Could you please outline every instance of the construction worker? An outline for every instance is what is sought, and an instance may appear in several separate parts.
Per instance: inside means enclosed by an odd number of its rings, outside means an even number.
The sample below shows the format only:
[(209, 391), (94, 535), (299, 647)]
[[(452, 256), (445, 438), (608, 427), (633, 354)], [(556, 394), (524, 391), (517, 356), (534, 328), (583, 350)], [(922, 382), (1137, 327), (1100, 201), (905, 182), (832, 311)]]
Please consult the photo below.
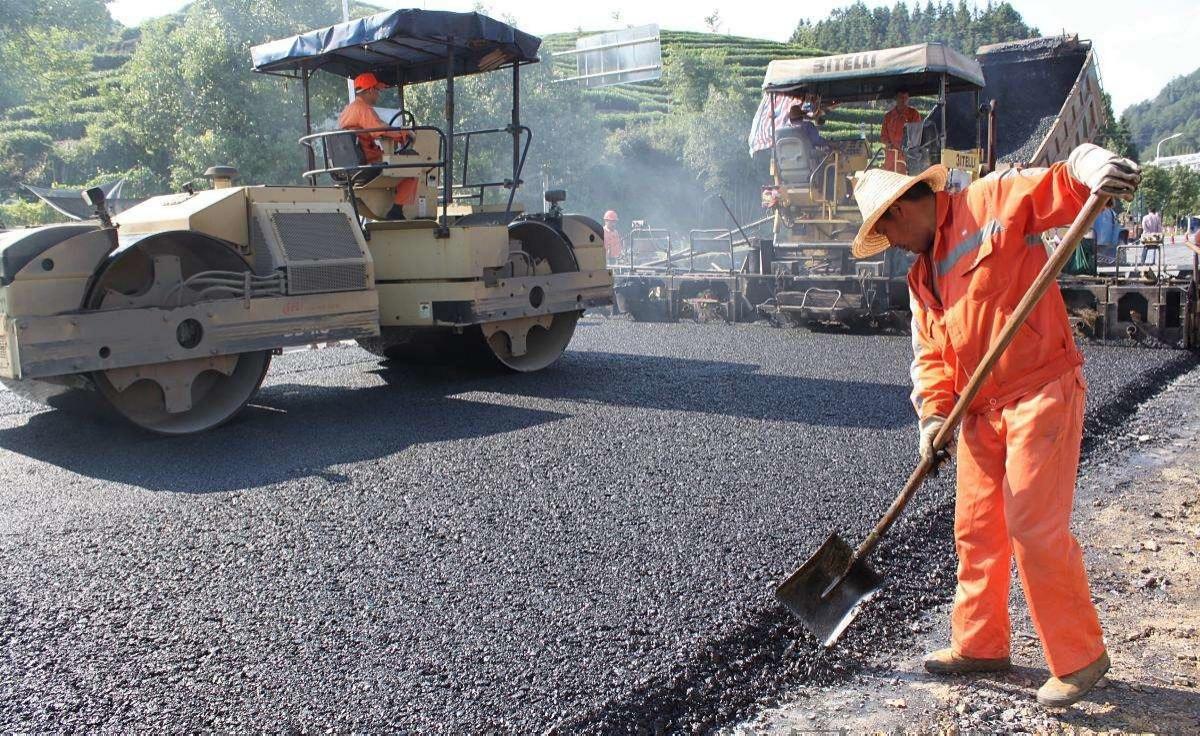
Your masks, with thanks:
[(1140, 241), (1143, 245), (1137, 265), (1148, 266), (1153, 262), (1151, 256), (1158, 257), (1163, 237), (1163, 229), (1161, 216), (1156, 207), (1151, 207), (1147, 215), (1143, 217), (1141, 222), (1142, 230)]
[[(957, 486), (954, 527), (958, 566), (949, 646), (926, 657), (925, 668), (937, 674), (1003, 670), (1010, 666), (1010, 626), (1008, 608), (1011, 556), (1015, 554), (1019, 574), (1052, 677), (1038, 690), (1038, 701), (1047, 706), (1066, 706), (1084, 696), (1108, 669), (1109, 660), (1088, 585), (1081, 551), (1069, 528), (1082, 433), (1085, 386), (1078, 352), (1060, 291), (1052, 285), (1000, 359), (964, 418), (957, 443)], [(989, 175), (955, 195), (944, 192), (949, 171), (938, 164), (914, 177), (873, 169), (858, 176), (854, 193), (865, 220), (851, 248), (855, 258), (871, 257), (893, 246), (918, 254), (908, 276), (912, 317), (914, 404), (919, 417), (919, 453), (924, 458), (934, 457), (933, 442), (971, 375), (1048, 259), (1039, 232), (1071, 223), (1092, 191), (1129, 199), (1141, 178), (1137, 164), (1087, 143), (1047, 169), (1030, 168)]]
[(920, 113), (908, 105), (910, 95), (907, 90), (901, 89), (895, 94), (895, 104), (884, 116), (881, 131), (881, 141), (885, 147), (885, 161), (884, 168), (889, 171), (907, 173), (907, 166), (904, 152), (905, 144), (905, 125), (922, 121)]
[(1108, 201), (1105, 208), (1097, 219), (1092, 231), (1095, 244), (1095, 265), (1115, 266), (1116, 262), (1117, 247), (1120, 239), (1120, 226), (1112, 202)]
[(621, 256), (623, 251), (622, 246), (622, 238), (617, 229), (618, 216), (614, 210), (609, 210), (605, 213), (603, 226), (604, 232), (604, 242), (606, 255), (609, 262), (616, 262)]
[[(366, 130), (389, 127), (379, 116), (373, 107), (379, 101), (380, 91), (387, 88), (373, 73), (367, 72), (354, 77), (355, 98), (341, 112), (338, 119), (338, 127), (345, 130)], [(383, 152), (375, 142), (378, 138), (388, 138), (396, 142), (396, 146), (404, 146), (412, 139), (409, 131), (381, 131), (357, 135), (359, 147), (362, 151), (366, 164), (376, 164), (382, 160)], [(396, 188), (393, 205), (384, 217), (389, 220), (404, 220), (403, 206), (414, 204), (416, 196), (417, 181), (415, 177), (401, 179)]]
[(803, 137), (809, 141), (815, 151), (822, 155), (829, 150), (829, 143), (821, 135), (816, 122), (819, 118), (814, 114), (812, 103), (806, 103), (794, 105), (788, 110), (788, 127), (798, 130)]

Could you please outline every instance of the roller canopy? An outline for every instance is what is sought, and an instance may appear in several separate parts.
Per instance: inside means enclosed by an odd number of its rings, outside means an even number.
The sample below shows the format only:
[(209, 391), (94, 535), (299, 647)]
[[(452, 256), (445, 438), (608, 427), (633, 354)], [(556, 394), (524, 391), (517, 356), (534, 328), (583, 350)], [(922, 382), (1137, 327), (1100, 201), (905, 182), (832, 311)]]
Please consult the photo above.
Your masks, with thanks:
[(268, 42), (250, 48), (254, 71), (289, 76), (299, 76), (306, 70), (321, 70), (349, 78), (364, 72), (372, 72), (385, 84), (406, 84), (443, 79), (446, 75), (447, 44), (455, 48), (455, 75), (468, 75), (510, 65), (537, 62), (541, 39), (478, 13), (462, 13), (405, 9), (384, 12), (291, 37)]
[(818, 93), (825, 99), (845, 102), (878, 99), (894, 96), (897, 90), (905, 89), (915, 96), (936, 94), (940, 89), (942, 74), (947, 76), (948, 92), (981, 89), (985, 81), (979, 62), (940, 43), (924, 43), (905, 47), (831, 56), (771, 61), (763, 85), (763, 91), (795, 95)]

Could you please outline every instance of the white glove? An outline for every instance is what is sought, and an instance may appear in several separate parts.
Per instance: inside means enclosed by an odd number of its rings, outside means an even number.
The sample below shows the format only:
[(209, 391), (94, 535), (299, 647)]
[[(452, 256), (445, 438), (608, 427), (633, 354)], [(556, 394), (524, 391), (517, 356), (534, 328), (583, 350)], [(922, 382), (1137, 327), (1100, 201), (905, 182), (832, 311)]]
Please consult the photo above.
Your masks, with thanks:
[[(945, 424), (947, 418), (935, 415), (924, 419), (920, 421), (920, 431), (919, 454), (922, 461), (930, 459), (934, 456), (934, 440)], [(951, 455), (954, 451), (954, 442), (953, 437), (945, 448)]]
[(1072, 177), (1088, 186), (1093, 193), (1106, 195), (1132, 201), (1135, 190), (1141, 181), (1141, 168), (1134, 162), (1093, 144), (1081, 144), (1071, 152), (1067, 162), (1068, 170)]

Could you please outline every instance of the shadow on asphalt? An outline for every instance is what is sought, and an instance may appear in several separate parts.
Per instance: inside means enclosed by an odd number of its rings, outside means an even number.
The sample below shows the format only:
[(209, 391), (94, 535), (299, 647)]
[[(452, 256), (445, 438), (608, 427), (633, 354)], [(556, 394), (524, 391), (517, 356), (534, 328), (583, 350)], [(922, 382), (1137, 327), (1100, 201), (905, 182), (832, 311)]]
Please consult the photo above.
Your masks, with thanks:
[(386, 457), (415, 444), (471, 439), (520, 430), (565, 418), (567, 414), (462, 398), (466, 392), (491, 392), (513, 396), (830, 426), (884, 429), (911, 423), (905, 388), (896, 385), (760, 374), (754, 365), (612, 353), (570, 352), (558, 366), (535, 374), (511, 374), (473, 368), (385, 363), (370, 370), (383, 381), (380, 385), (354, 388), (293, 383), (266, 385), (250, 405), (228, 425), (198, 436), (171, 439), (144, 433), (112, 415), (51, 411), (34, 414), (25, 425), (0, 431), (0, 447), (90, 477), (162, 491), (201, 493), (249, 489), (303, 477), (341, 478), (327, 468)]
[(251, 489), (302, 477), (321, 477), (334, 482), (343, 479), (330, 467), (380, 459), (421, 443), (471, 439), (528, 428), (561, 419), (563, 414), (426, 394), (415, 397), (387, 384), (368, 388), (334, 388), (292, 384), (266, 386), (249, 406), (228, 425), (198, 436), (175, 438), (153, 436), (114, 417), (73, 416), (64, 410), (34, 414), (24, 426), (0, 431), (0, 447), (89, 477), (134, 485), (157, 491), (201, 493)]
[(539, 373), (503, 375), (458, 367), (384, 364), (377, 372), (386, 382), (430, 387), (441, 383), (451, 392), (484, 391), (534, 398), (600, 404), (630, 408), (702, 413), (732, 417), (813, 425), (877, 430), (892, 429), (915, 423), (906, 385), (760, 373), (758, 365), (645, 355), (599, 352), (568, 352), (554, 369)]

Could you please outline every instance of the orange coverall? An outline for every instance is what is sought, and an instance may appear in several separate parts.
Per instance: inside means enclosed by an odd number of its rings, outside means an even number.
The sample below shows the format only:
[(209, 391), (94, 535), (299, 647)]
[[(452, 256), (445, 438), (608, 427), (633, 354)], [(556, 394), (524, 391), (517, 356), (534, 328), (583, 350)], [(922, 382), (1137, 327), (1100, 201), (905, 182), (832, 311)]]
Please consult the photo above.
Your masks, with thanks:
[(619, 259), (622, 254), (622, 240), (621, 236), (617, 231), (606, 226), (604, 229), (604, 240), (605, 248), (608, 259), (612, 260)]
[[(343, 130), (358, 129), (368, 129), (388, 127), (375, 111), (373, 107), (360, 97), (356, 97), (342, 111), (338, 119), (338, 127)], [(396, 140), (398, 144), (406, 143), (411, 135), (405, 131), (358, 134), (358, 143), (367, 164), (374, 164), (382, 161), (383, 151), (374, 143), (377, 137), (387, 137)], [(395, 205), (410, 205), (415, 202), (417, 187), (416, 176), (400, 180), (396, 188), (394, 200)], [(394, 169), (393, 171), (403, 171), (403, 169)]]
[[(1010, 655), (1008, 603), (1011, 556), (1014, 552), (1033, 622), (1054, 676), (1072, 673), (1095, 661), (1105, 649), (1099, 621), (1091, 600), (1080, 548), (1069, 529), (1082, 434), (1085, 385), (1081, 373), (1082, 358), (1075, 345), (1061, 293), (1055, 284), (1043, 297), (989, 376), (962, 424), (958, 443), (955, 542), (959, 561), (952, 620), (952, 651), (967, 657), (998, 658)], [(1012, 170), (984, 178), (957, 194), (936, 193), (937, 232), (932, 250), (916, 259), (908, 278), (913, 317), (913, 402), (920, 417), (948, 416), (960, 392), (1048, 258), (1038, 232), (1067, 225), (1081, 209), (1090, 191), (1058, 163), (1047, 169)]]
[(895, 106), (884, 115), (881, 131), (881, 139), (886, 149), (885, 169), (901, 173), (907, 173), (907, 167), (903, 151), (905, 136), (905, 124), (922, 121), (920, 113), (915, 109), (907, 105), (903, 111)]

